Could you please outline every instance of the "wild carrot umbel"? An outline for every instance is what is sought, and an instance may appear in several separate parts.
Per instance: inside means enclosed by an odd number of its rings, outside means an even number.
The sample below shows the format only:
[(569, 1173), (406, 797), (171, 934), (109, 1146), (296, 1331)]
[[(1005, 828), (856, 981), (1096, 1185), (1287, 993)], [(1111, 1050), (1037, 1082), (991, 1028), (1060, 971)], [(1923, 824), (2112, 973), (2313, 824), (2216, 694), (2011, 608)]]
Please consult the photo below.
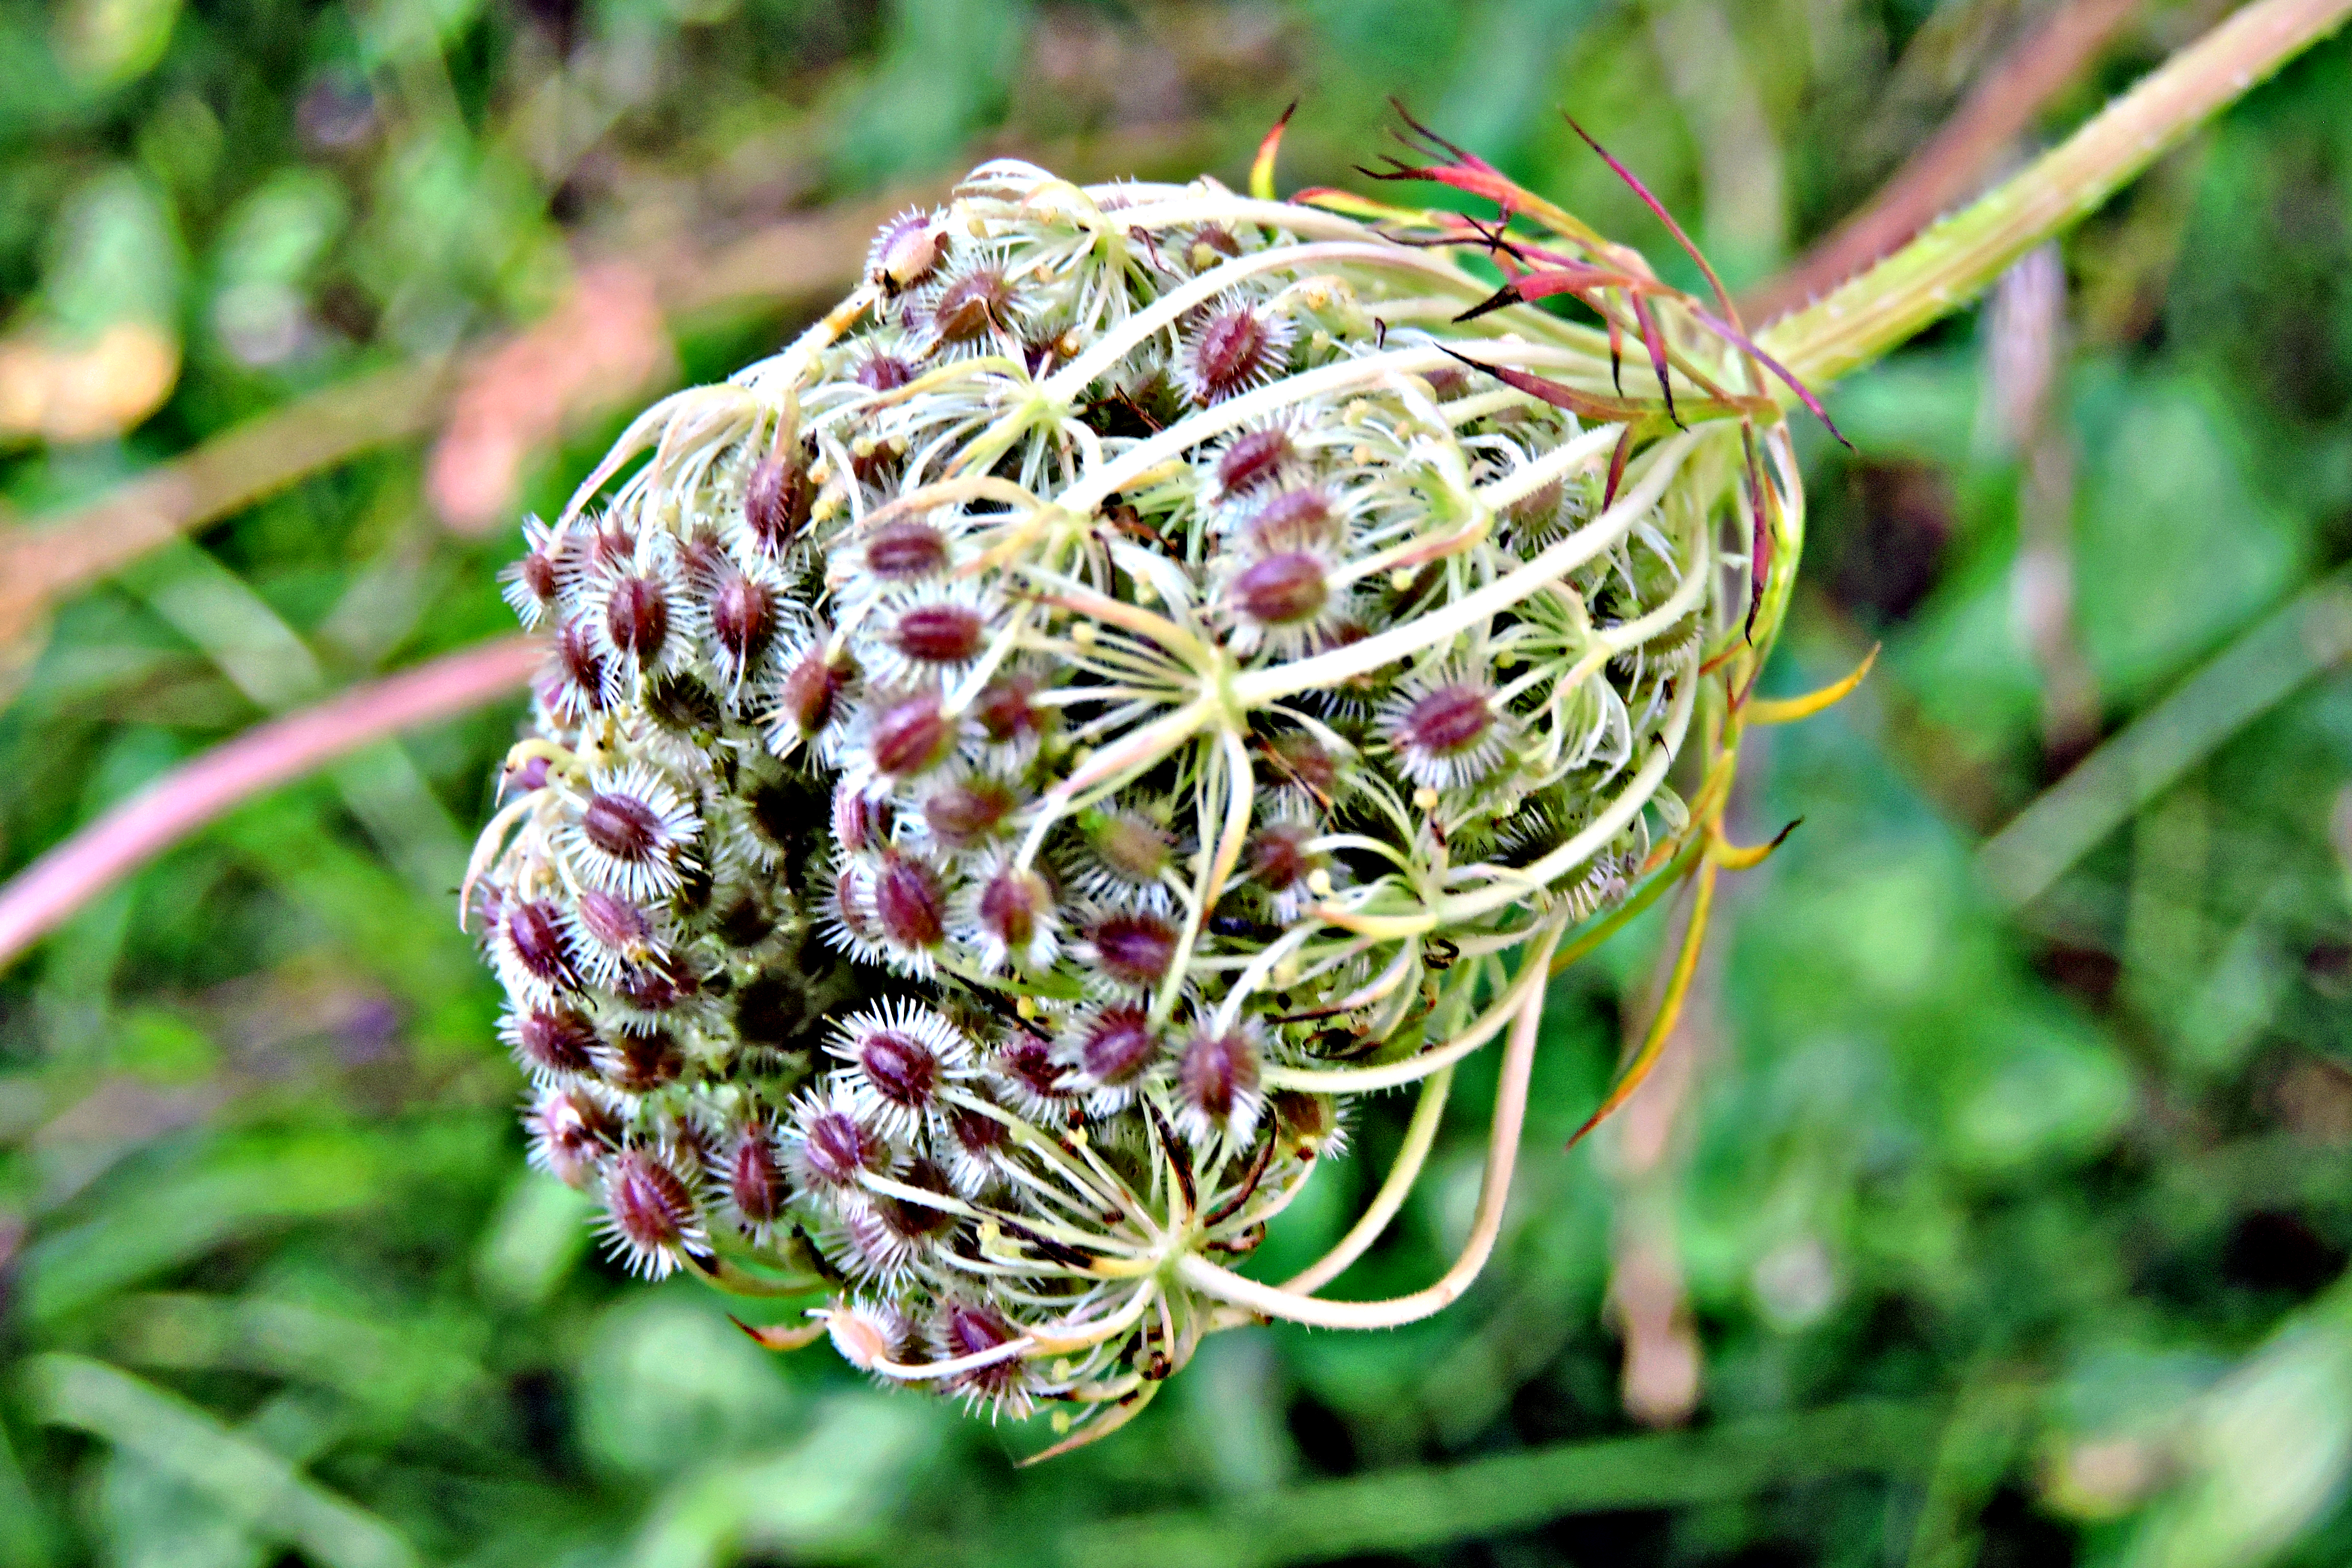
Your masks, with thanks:
[[(1528, 220), (1506, 229), (1324, 193), (1293, 204), (1193, 184), (1077, 187), (1012, 162), (976, 170), (942, 211), (908, 213), (876, 238), (866, 283), (785, 353), (646, 413), (561, 519), (533, 525), (509, 597), (556, 648), (467, 896), (513, 1002), (506, 1035), (537, 1088), (528, 1120), (541, 1162), (604, 1200), (611, 1245), (645, 1273), (688, 1268), (734, 1289), (823, 1294), (816, 1316), (858, 1365), (1014, 1414), (1047, 1401), (1091, 1435), (1123, 1420), (1213, 1330), (1263, 1314), (1373, 1325), (1432, 1311), (1476, 1272), (1499, 1219), (1546, 976), (1566, 931), (1612, 907), (1705, 829), (1666, 781), (1693, 741), (1711, 748), (1779, 620), (1803, 504), (1766, 365), (1727, 317), (1658, 283), (1643, 263), (1457, 154), (1427, 174), (1481, 189)], [(1392, 1303), (1327, 1303), (1311, 1293), (1346, 1258), (1281, 1291), (1233, 1270), (1343, 1140), (1353, 1096), (1417, 1084), (1431, 1124), (1455, 1061), (1507, 1033), (1511, 1068), (1471, 1255), (1432, 1290)], [(1587, 303), (1593, 325), (1529, 303), (1564, 290)], [(1500, 294), (1462, 266), (1475, 253), (1512, 276)], [(1423, 1137), (1391, 1182), (1412, 1183)]]
[[(645, 1273), (688, 1268), (730, 1290), (818, 1300), (804, 1324), (752, 1331), (779, 1348), (826, 1335), (858, 1367), (1016, 1415), (1044, 1405), (1076, 1443), (1128, 1420), (1212, 1331), (1269, 1317), (1336, 1327), (1391, 1326), (1437, 1310), (1462, 1292), (1494, 1247), (1516, 1157), (1547, 980), (1673, 887), (1692, 886), (1692, 916), (1657, 1020), (1594, 1120), (1621, 1104), (1665, 1042), (1719, 874), (1762, 859), (1721, 835), (1743, 725), (1801, 717), (1841, 695), (1750, 702), (1803, 542), (1805, 503), (1781, 400), (1802, 403), (1810, 341), (1753, 340), (1711, 273), (1706, 300), (1664, 286), (1639, 255), (1417, 127), (1427, 159), (1382, 176), (1441, 182), (1494, 203), (1493, 222), (1325, 191), (1273, 200), (1270, 138), (1244, 196), (1215, 184), (1075, 185), (1015, 162), (977, 169), (940, 211), (907, 213), (876, 237), (865, 282), (785, 352), (648, 410), (552, 524), (533, 523), (509, 598), (553, 650), (464, 896), (512, 1001), (505, 1033), (535, 1088), (527, 1120), (540, 1163), (604, 1202), (611, 1245)], [(1503, 1061), (1483, 1191), (1462, 1257), (1426, 1289), (1381, 1302), (1318, 1294), (1374, 1241), (1419, 1176), (1459, 1060), (1499, 1038)], [(1344, 1139), (1355, 1097), (1410, 1087), (1420, 1096), (1398, 1158), (1360, 1219), (1325, 1258), (1280, 1286), (1248, 1278), (1244, 1260)], [(2321, 25), (2316, 0), (2262, 0), (2302, 19), (2194, 66), (2244, 81)], [(2160, 141), (2108, 131), (2101, 179)], [(1989, 267), (2017, 230), (1955, 229)], [(1902, 303), (1857, 300), (1865, 323)]]

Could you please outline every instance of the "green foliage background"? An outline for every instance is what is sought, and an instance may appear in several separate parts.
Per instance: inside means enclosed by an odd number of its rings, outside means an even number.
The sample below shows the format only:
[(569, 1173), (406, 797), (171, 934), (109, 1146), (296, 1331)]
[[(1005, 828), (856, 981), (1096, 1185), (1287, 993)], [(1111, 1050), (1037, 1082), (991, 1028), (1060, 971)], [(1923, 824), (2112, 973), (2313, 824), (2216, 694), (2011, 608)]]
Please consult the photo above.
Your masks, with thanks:
[[(1886, 653), (1862, 694), (1827, 717), (1758, 737), (1735, 816), (1751, 839), (1803, 816), (1786, 850), (1731, 889), (1685, 1036), (1680, 1109), (1559, 1152), (1646, 1007), (1663, 929), (1650, 919), (1556, 988), (1522, 1174), (1498, 1262), (1456, 1310), (1394, 1334), (1226, 1334), (1124, 1436), (1034, 1471), (1013, 1468), (1045, 1438), (864, 1386), (824, 1351), (770, 1357), (694, 1285), (632, 1286), (588, 1247), (580, 1198), (524, 1169), (491, 984), (453, 923), (451, 894), (512, 709), (418, 731), (245, 807), (100, 901), (0, 979), (0, 1563), (228, 1568), (273, 1563), (1220, 1563), (2313, 1565), (2352, 1557), (2352, 700), (2343, 567), (2352, 553), (2352, 50), (2336, 43), (2259, 90), (2064, 243), (2068, 296), (2049, 428), (2062, 459), (2060, 653), (2092, 693), (2085, 731), (2053, 724), (2053, 658), (2020, 629), (2027, 463), (2003, 437), (1990, 318), (1972, 310), (1830, 396), (1855, 451), (1813, 443), (1816, 535), (1774, 691), (1832, 679), (1881, 637)], [(1381, 152), (1385, 95), (1663, 258), (1658, 232), (1550, 111), (1567, 104), (1686, 216), (1736, 285), (1758, 283), (1869, 195), (2036, 6), (2002, 0), (1359, 0), (1035, 6), (1014, 0), (544, 0), (506, 10), (471, 0), (5, 0), (0, 29), (0, 331), (73, 335), (126, 320), (160, 326), (184, 362), (169, 402), (121, 440), (0, 447), (0, 521), (65, 510), (261, 411), (539, 317), (586, 258), (643, 258), (952, 171), (991, 149), (1149, 174), (1241, 174), (1261, 127), (1299, 95), (1285, 184), (1338, 181)], [(0, 709), (0, 871), (11, 871), (176, 762), (278, 710), (508, 626), (492, 576), (518, 539), (452, 532), (425, 501), (426, 448), (405, 442), (302, 482), (58, 605)], [(2094, 831), (2021, 909), (1990, 891), (1979, 848), (2104, 735), (2176, 762), (2093, 801)], [(1465, 1079), (1430, 1178), (1350, 1292), (1409, 1289), (1444, 1266), (1475, 1193), (1483, 1091)], [(1624, 1280), (1648, 1258), (1681, 1279), (1679, 1316), (1642, 1331), (1699, 1351), (1698, 1400), (1680, 1430), (1652, 1434), (1626, 1415)], [(1402, 1125), (1391, 1106), (1267, 1244), (1276, 1268), (1335, 1237)], [(2056, 135), (2218, 10), (2150, 5), (2042, 128)], [(801, 319), (778, 304), (674, 320), (677, 376), (715, 375), (778, 342)], [(615, 409), (533, 457), (523, 503), (551, 508), (618, 427)]]

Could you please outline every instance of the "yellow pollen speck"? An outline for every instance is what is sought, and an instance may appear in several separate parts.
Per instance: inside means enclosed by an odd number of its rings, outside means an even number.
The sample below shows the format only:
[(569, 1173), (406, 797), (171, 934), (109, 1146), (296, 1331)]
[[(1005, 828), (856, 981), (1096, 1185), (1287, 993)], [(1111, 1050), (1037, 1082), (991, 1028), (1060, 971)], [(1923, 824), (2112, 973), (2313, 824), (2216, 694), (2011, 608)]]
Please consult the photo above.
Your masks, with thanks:
[(1412, 569), (1406, 567), (1399, 567), (1392, 570), (1390, 574), (1390, 582), (1392, 589), (1401, 594), (1410, 587), (1416, 574)]
[(1369, 466), (1372, 464), (1375, 455), (1369, 445), (1359, 444), (1350, 450), (1350, 460), (1360, 466)]
[(1333, 891), (1333, 880), (1328, 869), (1318, 868), (1311, 872), (1307, 879), (1308, 889), (1318, 898), (1329, 898)]
[(1058, 355), (1066, 359), (1076, 357), (1084, 346), (1083, 341), (1074, 330), (1065, 331), (1055, 342), (1055, 350)]
[(1016, 1013), (1024, 1019), (1033, 1019), (1037, 1016), (1039, 1010), (1035, 998), (1025, 994), (1017, 998), (1015, 1004)]
[(1073, 1147), (1082, 1148), (1088, 1146), (1088, 1141), (1086, 1131), (1083, 1128), (1070, 1130), (1067, 1135), (1067, 1140)]
[(1433, 786), (1422, 785), (1414, 791), (1412, 799), (1415, 807), (1425, 812), (1434, 810), (1440, 802), (1438, 793)]
[(828, 481), (832, 475), (828, 458), (820, 457), (810, 468), (809, 474), (811, 479), (814, 484), (822, 485)]
[(1092, 647), (1097, 640), (1097, 634), (1093, 622), (1082, 620), (1073, 626), (1069, 634), (1071, 641), (1082, 647)]

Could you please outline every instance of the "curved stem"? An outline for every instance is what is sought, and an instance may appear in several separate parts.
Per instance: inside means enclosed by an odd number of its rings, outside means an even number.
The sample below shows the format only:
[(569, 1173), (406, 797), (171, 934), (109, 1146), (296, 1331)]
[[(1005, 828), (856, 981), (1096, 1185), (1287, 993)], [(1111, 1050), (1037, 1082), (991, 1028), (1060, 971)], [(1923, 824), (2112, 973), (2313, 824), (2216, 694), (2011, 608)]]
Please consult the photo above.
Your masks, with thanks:
[(1306, 1068), (1270, 1065), (1262, 1070), (1262, 1079), (1268, 1087), (1330, 1093), (1368, 1092), (1400, 1087), (1445, 1069), (1485, 1045), (1522, 1006), (1530, 985), (1539, 994), (1549, 976), (1550, 955), (1566, 926), (1557, 921), (1500, 999), (1479, 1019), (1445, 1045), (1388, 1064), (1360, 1068)]
[(1468, 1240), (1454, 1265), (1436, 1282), (1411, 1295), (1370, 1302), (1328, 1301), (1246, 1279), (1189, 1252), (1174, 1265), (1178, 1277), (1200, 1293), (1266, 1316), (1318, 1327), (1365, 1329), (1393, 1327), (1431, 1316), (1456, 1300), (1486, 1263), (1499, 1235), (1524, 1121), (1532, 1064), (1541, 1020), (1544, 987), (1532, 988), (1514, 1024), (1504, 1058), (1480, 1200)]
[(1340, 1275), (1377, 1240), (1399, 1211), (1419, 1176), (1433, 1142), (1450, 1091), (1452, 1070), (1447, 1066), (1426, 1079), (1393, 1163), (1372, 1201), (1346, 1236), (1318, 1260), (1283, 1284), (1281, 1289), (1304, 1295), (1310, 1294)]

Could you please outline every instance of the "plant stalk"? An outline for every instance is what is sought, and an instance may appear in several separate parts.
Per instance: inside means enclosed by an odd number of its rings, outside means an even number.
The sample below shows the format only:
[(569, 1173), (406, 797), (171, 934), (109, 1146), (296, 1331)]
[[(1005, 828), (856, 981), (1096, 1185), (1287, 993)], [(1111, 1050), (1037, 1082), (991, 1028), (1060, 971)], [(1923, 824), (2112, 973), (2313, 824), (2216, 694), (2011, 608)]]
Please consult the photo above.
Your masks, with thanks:
[(1809, 384), (1822, 385), (1867, 364), (1972, 299), (2025, 253), (2079, 219), (2213, 115), (2342, 24), (2352, 9), (2352, 0), (2255, 0), (2181, 51), (2028, 168), (1811, 305), (1772, 324), (1759, 343)]

